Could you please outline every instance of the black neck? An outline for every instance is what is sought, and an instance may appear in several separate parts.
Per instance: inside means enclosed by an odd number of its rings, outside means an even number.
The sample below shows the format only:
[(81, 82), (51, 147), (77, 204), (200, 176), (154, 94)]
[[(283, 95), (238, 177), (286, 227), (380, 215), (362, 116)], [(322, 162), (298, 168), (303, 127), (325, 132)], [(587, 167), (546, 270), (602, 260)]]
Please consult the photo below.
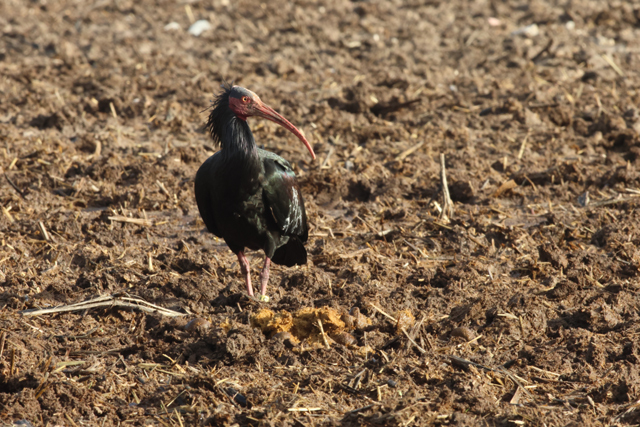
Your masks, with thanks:
[(220, 143), (221, 149), (221, 154), (225, 160), (225, 164), (232, 175), (242, 177), (242, 180), (251, 179), (259, 173), (260, 169), (260, 161), (254, 137), (246, 121), (238, 118), (235, 114), (228, 106), (228, 98), (219, 101), (210, 114), (207, 126), (214, 141)]

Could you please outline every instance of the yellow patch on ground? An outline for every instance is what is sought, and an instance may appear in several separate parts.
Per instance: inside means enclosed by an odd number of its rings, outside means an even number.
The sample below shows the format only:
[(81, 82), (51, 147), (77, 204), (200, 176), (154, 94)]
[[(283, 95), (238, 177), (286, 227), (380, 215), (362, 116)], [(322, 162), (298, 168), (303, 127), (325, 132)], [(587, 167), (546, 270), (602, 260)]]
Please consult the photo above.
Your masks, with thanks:
[(346, 327), (345, 323), (341, 318), (341, 313), (334, 309), (329, 307), (323, 307), (321, 308), (304, 308), (292, 314), (284, 310), (276, 313), (269, 309), (262, 309), (251, 317), (250, 321), (252, 326), (260, 329), (267, 337), (271, 337), (277, 333), (282, 332), (289, 332), (297, 340), (313, 347), (323, 345), (325, 341), (321, 334), (320, 323), (322, 324), (322, 329), (328, 338), (343, 333)]

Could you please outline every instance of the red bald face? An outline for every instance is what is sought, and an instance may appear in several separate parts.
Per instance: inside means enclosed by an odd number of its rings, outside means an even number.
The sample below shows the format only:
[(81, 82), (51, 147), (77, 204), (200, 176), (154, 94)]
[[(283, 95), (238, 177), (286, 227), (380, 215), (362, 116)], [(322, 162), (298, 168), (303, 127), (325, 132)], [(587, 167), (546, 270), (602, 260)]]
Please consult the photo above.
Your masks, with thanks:
[(229, 106), (239, 119), (244, 120), (250, 116), (256, 115), (256, 107), (263, 105), (258, 95), (247, 89), (238, 86), (234, 86), (231, 91), (229, 97)]
[(309, 151), (313, 159), (316, 157), (312, 147), (300, 131), (285, 118), (270, 107), (261, 101), (258, 95), (247, 89), (237, 86), (233, 86), (229, 94), (229, 106), (239, 119), (244, 120), (251, 116), (256, 116), (264, 118), (278, 124), (291, 132), (299, 138), (305, 145)]

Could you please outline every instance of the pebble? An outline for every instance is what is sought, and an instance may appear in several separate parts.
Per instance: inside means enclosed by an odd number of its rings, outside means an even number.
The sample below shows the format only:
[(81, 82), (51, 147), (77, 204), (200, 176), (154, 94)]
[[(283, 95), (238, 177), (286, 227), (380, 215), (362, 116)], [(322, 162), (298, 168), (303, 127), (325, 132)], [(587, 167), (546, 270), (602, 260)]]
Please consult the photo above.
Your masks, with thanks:
[(356, 338), (352, 335), (346, 332), (342, 332), (332, 336), (331, 338), (338, 343), (348, 347), (351, 346), (356, 346), (357, 342)]
[(164, 30), (166, 31), (170, 31), (181, 30), (182, 28), (179, 23), (175, 22), (171, 22), (166, 25), (165, 24)]
[(540, 32), (538, 25), (534, 23), (518, 29), (512, 32), (511, 34), (514, 35), (523, 35), (527, 37), (532, 38), (537, 36), (541, 33)]
[(470, 328), (466, 327), (460, 327), (453, 329), (451, 332), (451, 337), (462, 337), (465, 341), (470, 341), (474, 339), (476, 335), (475, 334)]
[(204, 32), (211, 29), (212, 25), (206, 20), (199, 20), (195, 22), (189, 27), (188, 32), (194, 36), (198, 37), (199, 36)]
[(186, 324), (184, 328), (187, 332), (193, 332), (198, 330), (202, 331), (206, 331), (207, 330), (211, 327), (211, 323), (205, 319), (204, 318), (196, 317)]

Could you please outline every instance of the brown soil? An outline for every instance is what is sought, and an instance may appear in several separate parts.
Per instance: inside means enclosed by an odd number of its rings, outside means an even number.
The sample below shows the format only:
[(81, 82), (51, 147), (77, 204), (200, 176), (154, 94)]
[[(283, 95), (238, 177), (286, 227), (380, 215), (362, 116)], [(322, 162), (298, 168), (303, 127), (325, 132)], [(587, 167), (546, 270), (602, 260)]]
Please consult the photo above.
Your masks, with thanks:
[[(639, 292), (640, 192), (640, 4), (636, 1), (333, 1), (263, 2), (254, 1), (3, 0), (0, 5), (0, 326), (0, 422), (40, 425), (269, 425), (273, 426), (352, 425), (628, 425), (640, 423), (640, 305)], [(203, 126), (210, 101), (224, 79), (248, 87), (300, 127), (312, 141), (319, 160), (313, 163), (300, 142), (270, 122), (249, 121), (259, 142), (291, 161), (300, 177), (310, 221), (309, 262), (302, 268), (273, 267), (268, 304), (247, 299), (236, 259), (223, 242), (204, 232), (193, 196), (193, 176), (213, 149)], [(68, 304), (122, 292), (189, 315), (177, 319), (117, 306), (27, 317), (20, 311)], [(444, 152), (455, 215), (450, 223), (439, 222), (439, 155)], [(196, 38), (185, 30), (195, 20), (208, 19), (214, 27)], [(262, 313), (265, 322), (292, 322), (262, 331), (254, 317)], [(255, 280), (263, 254), (251, 253)], [(512, 33), (534, 23), (528, 34)], [(180, 29), (164, 30), (174, 20)]]

